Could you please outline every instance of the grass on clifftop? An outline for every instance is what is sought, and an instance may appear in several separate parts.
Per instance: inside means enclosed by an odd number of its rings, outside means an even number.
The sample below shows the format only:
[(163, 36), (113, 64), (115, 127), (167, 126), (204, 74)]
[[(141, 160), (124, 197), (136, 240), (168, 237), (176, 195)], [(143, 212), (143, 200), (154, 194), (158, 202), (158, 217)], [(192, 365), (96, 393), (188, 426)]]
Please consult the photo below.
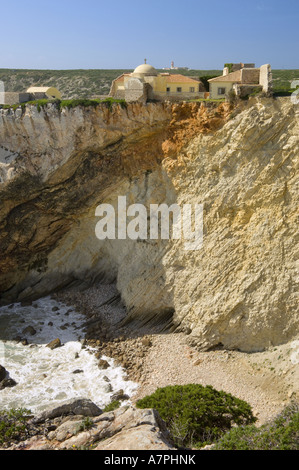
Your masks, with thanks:
[(25, 102), (20, 104), (8, 105), (4, 105), (0, 106), (0, 108), (5, 109), (11, 109), (15, 110), (20, 107), (24, 110), (27, 105), (32, 105), (37, 107), (38, 113), (49, 104), (55, 104), (58, 109), (66, 108), (71, 109), (78, 107), (96, 107), (103, 104), (107, 106), (110, 110), (114, 104), (120, 104), (124, 109), (126, 106), (126, 101), (123, 99), (105, 98), (107, 99), (77, 99), (65, 100), (53, 99), (55, 100), (42, 99), (31, 101)]
[(110, 108), (111, 108), (113, 104), (119, 104), (123, 107), (126, 107), (126, 101), (123, 99), (105, 98), (107, 99), (79, 99), (65, 100), (61, 100), (59, 104), (57, 105), (61, 108), (67, 108), (69, 109), (74, 108), (78, 106), (88, 107), (90, 106), (95, 107), (99, 105), (100, 104), (105, 104)]

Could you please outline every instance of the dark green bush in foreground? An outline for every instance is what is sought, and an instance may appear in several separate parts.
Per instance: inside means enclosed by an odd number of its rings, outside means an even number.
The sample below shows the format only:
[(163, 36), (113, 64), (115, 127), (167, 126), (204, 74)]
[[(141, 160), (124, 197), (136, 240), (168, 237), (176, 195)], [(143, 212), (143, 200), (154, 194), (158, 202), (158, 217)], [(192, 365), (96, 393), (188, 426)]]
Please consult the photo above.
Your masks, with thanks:
[(299, 450), (299, 404), (294, 403), (285, 408), (281, 414), (276, 417), (273, 421), (258, 428), (254, 425), (234, 428), (224, 435), (217, 443), (214, 448), (216, 450)]
[(25, 439), (27, 436), (27, 424), (28, 418), (31, 414), (30, 410), (23, 408), (18, 409), (13, 409), (5, 411), (0, 411), (0, 445), (9, 444), (15, 440), (18, 441)]
[(177, 447), (188, 447), (193, 446), (200, 447), (205, 444), (214, 442), (235, 425), (239, 426), (252, 424), (256, 421), (249, 404), (231, 395), (222, 391), (218, 391), (209, 386), (204, 386), (197, 384), (189, 384), (182, 386), (169, 386), (157, 389), (153, 394), (137, 401), (137, 408), (153, 408), (157, 410), (162, 418), (165, 422)]

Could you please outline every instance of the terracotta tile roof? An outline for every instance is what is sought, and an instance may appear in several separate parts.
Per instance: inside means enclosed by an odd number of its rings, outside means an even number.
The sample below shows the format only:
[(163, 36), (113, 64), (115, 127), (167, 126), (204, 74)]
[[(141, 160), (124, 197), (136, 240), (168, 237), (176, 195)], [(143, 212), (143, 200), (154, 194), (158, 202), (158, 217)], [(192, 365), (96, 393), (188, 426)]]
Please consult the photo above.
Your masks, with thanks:
[[(189, 77), (185, 76), (181, 74), (168, 74), (164, 73), (166, 74), (159, 74), (165, 77), (167, 81), (167, 83), (190, 83), (194, 84), (194, 83), (198, 84), (200, 80), (193, 79)], [(129, 76), (132, 74), (128, 73), (126, 73), (121, 75), (114, 80), (114, 82), (123, 82), (125, 76)]]
[(199, 81), (183, 75), (179, 74), (171, 74), (165, 77), (168, 83), (194, 83), (198, 84), (199, 82)]
[(241, 75), (242, 71), (240, 70), (233, 72), (226, 75), (213, 78), (207, 81), (212, 82), (233, 82), (237, 83), (237, 82), (241, 83)]

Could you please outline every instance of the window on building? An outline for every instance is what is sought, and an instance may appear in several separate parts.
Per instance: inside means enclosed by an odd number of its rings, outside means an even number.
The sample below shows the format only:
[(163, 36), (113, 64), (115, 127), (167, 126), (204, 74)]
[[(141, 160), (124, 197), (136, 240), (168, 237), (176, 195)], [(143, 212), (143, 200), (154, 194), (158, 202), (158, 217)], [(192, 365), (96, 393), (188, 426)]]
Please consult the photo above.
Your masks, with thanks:
[(167, 87), (166, 92), (169, 93), (170, 93), (170, 87)]
[(190, 90), (188, 90), (192, 93), (196, 92), (195, 91), (195, 87), (190, 87)]
[(224, 95), (226, 91), (226, 88), (219, 87), (218, 90), (218, 95)]
[(182, 92), (182, 88), (181, 87), (177, 87), (177, 92), (180, 93)]

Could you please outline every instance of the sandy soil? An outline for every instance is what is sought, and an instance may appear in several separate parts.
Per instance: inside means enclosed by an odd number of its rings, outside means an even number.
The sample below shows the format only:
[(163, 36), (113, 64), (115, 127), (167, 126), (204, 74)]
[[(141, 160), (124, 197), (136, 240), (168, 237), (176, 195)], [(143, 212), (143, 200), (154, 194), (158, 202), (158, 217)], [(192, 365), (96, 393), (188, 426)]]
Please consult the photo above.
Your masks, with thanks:
[(299, 366), (291, 362), (290, 356), (293, 351), (292, 344), (283, 345), (262, 353), (248, 354), (240, 352), (223, 350), (210, 352), (199, 352), (189, 347), (186, 343), (186, 336), (179, 334), (172, 334), (168, 335), (157, 335), (152, 338), (152, 345), (143, 362), (142, 373), (142, 382), (134, 400), (151, 393), (158, 387), (176, 384), (198, 383), (204, 385), (210, 385), (219, 390), (223, 390), (251, 404), (254, 413), (258, 420), (258, 424), (262, 424), (277, 414), (290, 400), (299, 398)]

